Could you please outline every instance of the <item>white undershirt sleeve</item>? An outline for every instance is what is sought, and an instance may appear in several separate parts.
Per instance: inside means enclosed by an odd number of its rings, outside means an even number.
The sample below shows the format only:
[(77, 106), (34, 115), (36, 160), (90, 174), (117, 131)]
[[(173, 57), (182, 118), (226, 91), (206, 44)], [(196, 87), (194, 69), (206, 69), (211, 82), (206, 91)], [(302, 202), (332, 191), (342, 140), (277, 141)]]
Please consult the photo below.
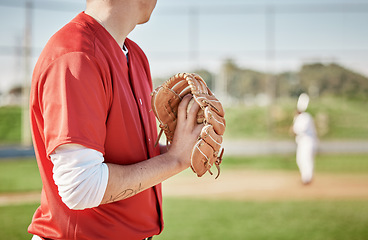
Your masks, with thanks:
[(51, 160), (54, 165), (53, 170), (53, 177), (56, 185), (57, 185), (59, 194), (68, 208), (75, 210), (80, 210), (95, 207), (100, 204), (105, 193), (108, 181), (108, 167), (104, 162), (104, 158), (102, 153), (93, 149), (87, 148), (81, 145), (75, 144), (65, 144), (56, 148), (56, 149), (50, 156)]

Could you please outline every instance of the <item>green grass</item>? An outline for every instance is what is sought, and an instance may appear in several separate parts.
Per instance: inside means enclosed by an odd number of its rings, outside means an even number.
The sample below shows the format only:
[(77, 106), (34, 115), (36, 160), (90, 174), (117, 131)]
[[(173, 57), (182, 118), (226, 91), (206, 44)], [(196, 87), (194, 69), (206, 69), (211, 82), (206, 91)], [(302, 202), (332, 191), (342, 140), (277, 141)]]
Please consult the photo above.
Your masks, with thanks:
[(297, 168), (294, 157), (293, 155), (261, 155), (259, 156), (234, 156), (224, 157), (222, 162), (221, 167), (230, 168), (244, 168), (248, 169), (267, 170), (297, 170)]
[[(231, 138), (280, 139), (290, 139), (289, 130), (292, 123), (296, 103), (296, 99), (279, 99), (270, 107), (237, 105), (225, 108), (227, 125), (225, 137), (229, 139)], [(361, 139), (368, 140), (368, 118), (367, 103), (363, 101), (349, 100), (341, 98), (326, 98), (312, 99), (308, 110), (313, 116), (321, 139)], [(13, 143), (19, 143), (21, 138), (21, 109), (18, 107), (0, 107), (0, 143), (6, 144)]]
[[(243, 201), (191, 199), (181, 199), (169, 197), (163, 199), (165, 226), (164, 233), (154, 238), (167, 240), (178, 239), (215, 240), (219, 239), (286, 240), (343, 240), (347, 239), (352, 240), (366, 239), (368, 235), (368, 202), (364, 200), (339, 201), (335, 200), (291, 201)], [(29, 191), (38, 190), (42, 187), (35, 159), (30, 159), (4, 160), (0, 161), (0, 192)], [(21, 205), (0, 207), (0, 227), (1, 239), (30, 239), (27, 228), (38, 204), (25, 204)], [(297, 171), (297, 169), (293, 155), (275, 155), (273, 156), (238, 157), (226, 157), (223, 162), (223, 167), (228, 169), (237, 168), (268, 170), (274, 169), (279, 170)], [(368, 173), (368, 155), (363, 153), (358, 155), (318, 155), (316, 159), (316, 172), (347, 173)]]
[(325, 98), (316, 100), (315, 104), (311, 105), (310, 111), (315, 118), (316, 124), (320, 123), (321, 119), (319, 117), (323, 115), (327, 117), (328, 127), (327, 132), (323, 136), (323, 138), (328, 139), (367, 139), (368, 135), (368, 111), (366, 111), (367, 107), (367, 102), (361, 101), (355, 101), (339, 98)]
[(335, 155), (326, 154), (322, 155), (317, 155), (316, 160), (316, 172), (342, 173), (368, 173), (368, 154), (345, 154)]
[(157, 239), (191, 239), (202, 240), (209, 239), (214, 240), (219, 239), (250, 239), (255, 240), (259, 239), (286, 240), (320, 240), (344, 240), (365, 239), (368, 235), (368, 203), (365, 201), (325, 201), (293, 202), (289, 201), (275, 202), (263, 202), (204, 200), (180, 199), (168, 198), (164, 200), (164, 217), (166, 224), (164, 231)]
[(39, 204), (24, 204), (26, 205), (4, 206), (0, 206), (0, 239), (19, 240), (27, 239), (31, 239), (32, 235), (27, 232), (27, 229), (30, 223), (31, 223), (32, 217), (35, 211)]
[[(205, 200), (164, 198), (164, 211), (165, 227), (161, 236), (155, 236), (155, 239), (169, 240), (173, 239), (220, 240), (228, 239), (277, 240), (360, 240), (367, 239), (368, 233), (368, 201), (286, 201), (264, 202), (242, 201)], [(38, 204), (0, 207), (0, 227), (1, 239), (30, 239), (27, 229), (33, 214)]]
[[(270, 107), (246, 106), (241, 105), (229, 107), (225, 109), (226, 115), (226, 127), (225, 137), (231, 139), (231, 138), (282, 139), (290, 139), (289, 130), (292, 123), (295, 110), (295, 106), (296, 100), (290, 99), (280, 99)], [(325, 98), (321, 99), (312, 99), (308, 110), (314, 118), (314, 119), (320, 139), (368, 139), (368, 118), (367, 103), (361, 101), (357, 101), (335, 98)]]
[(268, 132), (267, 117), (267, 108), (257, 107), (234, 107), (225, 109), (226, 128), (225, 137), (228, 138), (265, 138), (270, 137), (270, 133)]
[[(341, 173), (368, 173), (368, 154), (318, 154), (315, 159), (315, 168), (316, 172)], [(298, 170), (296, 163), (295, 156), (293, 155), (262, 155), (260, 156), (226, 157), (223, 159), (222, 166), (228, 168), (242, 168), (262, 170)]]
[(21, 158), (19, 159), (14, 159), (0, 160), (0, 192), (23, 192), (30, 191), (41, 190), (42, 183), (40, 177), (37, 165), (35, 158)]
[(0, 143), (19, 143), (21, 138), (21, 108), (19, 107), (0, 107)]

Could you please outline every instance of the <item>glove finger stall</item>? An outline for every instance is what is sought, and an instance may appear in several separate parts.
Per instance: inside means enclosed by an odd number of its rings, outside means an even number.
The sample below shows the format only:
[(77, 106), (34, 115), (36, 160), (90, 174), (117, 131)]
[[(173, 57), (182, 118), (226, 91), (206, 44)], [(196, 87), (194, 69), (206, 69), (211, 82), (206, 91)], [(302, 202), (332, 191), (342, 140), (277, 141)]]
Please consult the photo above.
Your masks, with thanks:
[(212, 125), (207, 125), (203, 127), (203, 128), (200, 135), (201, 139), (202, 139), (209, 145), (213, 148), (214, 154), (215, 155), (217, 156), (219, 151), (220, 150), (223, 139), (221, 135), (216, 134), (214, 130)]
[(220, 102), (214, 95), (211, 95), (199, 94), (193, 96), (198, 104), (202, 107), (200, 108), (204, 108), (208, 106), (212, 108), (219, 116), (224, 117), (225, 113), (221, 103)]
[(202, 139), (195, 144), (195, 145), (192, 151), (191, 162), (191, 166), (192, 170), (196, 173), (198, 177), (200, 177), (206, 173), (210, 169), (217, 158), (218, 157), (214, 155), (214, 151), (212, 147)]
[(211, 124), (213, 127), (215, 132), (219, 135), (223, 135), (225, 131), (226, 125), (225, 119), (214, 112), (210, 107), (206, 107), (204, 111), (205, 115), (205, 119), (207, 124)]
[(208, 89), (205, 82), (204, 81), (201, 77), (196, 74), (180, 73), (179, 73), (169, 79), (164, 85), (166, 87), (171, 90), (175, 92), (182, 97), (189, 93), (196, 94), (202, 94), (200, 93), (208, 94)]
[(185, 80), (181, 80), (171, 87), (168, 86), (167, 89), (178, 95), (180, 98), (181, 99), (187, 94), (191, 93), (191, 88)]

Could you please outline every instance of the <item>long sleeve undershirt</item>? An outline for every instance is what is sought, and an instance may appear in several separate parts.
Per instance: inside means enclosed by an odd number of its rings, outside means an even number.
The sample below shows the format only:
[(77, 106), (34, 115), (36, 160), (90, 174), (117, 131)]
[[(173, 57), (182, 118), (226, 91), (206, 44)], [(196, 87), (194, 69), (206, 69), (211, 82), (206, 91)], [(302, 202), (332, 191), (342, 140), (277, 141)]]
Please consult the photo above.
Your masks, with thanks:
[(97, 207), (101, 202), (107, 187), (109, 171), (107, 166), (104, 162), (104, 158), (101, 152), (76, 144), (65, 144), (60, 146), (50, 155), (52, 163), (54, 164), (53, 171), (53, 177), (63, 202), (71, 209), (76, 210), (81, 210), (87, 208)]

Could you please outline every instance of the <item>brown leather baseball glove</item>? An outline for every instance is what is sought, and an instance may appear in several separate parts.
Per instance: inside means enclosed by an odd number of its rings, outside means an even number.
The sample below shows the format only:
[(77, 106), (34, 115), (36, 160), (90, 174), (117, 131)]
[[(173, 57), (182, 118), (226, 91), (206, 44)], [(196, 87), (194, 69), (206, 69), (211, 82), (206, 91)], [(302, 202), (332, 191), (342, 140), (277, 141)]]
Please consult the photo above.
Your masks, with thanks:
[(152, 92), (152, 96), (151, 103), (153, 111), (160, 124), (161, 131), (155, 144), (157, 144), (163, 131), (166, 136), (167, 144), (172, 143), (177, 121), (178, 106), (183, 97), (187, 94), (193, 94), (192, 101), (196, 101), (201, 108), (197, 115), (197, 123), (205, 123), (198, 140), (192, 151), (191, 158), (191, 169), (200, 177), (208, 171), (212, 176), (211, 168), (214, 163), (218, 170), (217, 178), (220, 173), (220, 166), (224, 149), (220, 150), (226, 125), (224, 117), (224, 109), (219, 101), (210, 90), (203, 79), (198, 75), (194, 73), (178, 73)]

